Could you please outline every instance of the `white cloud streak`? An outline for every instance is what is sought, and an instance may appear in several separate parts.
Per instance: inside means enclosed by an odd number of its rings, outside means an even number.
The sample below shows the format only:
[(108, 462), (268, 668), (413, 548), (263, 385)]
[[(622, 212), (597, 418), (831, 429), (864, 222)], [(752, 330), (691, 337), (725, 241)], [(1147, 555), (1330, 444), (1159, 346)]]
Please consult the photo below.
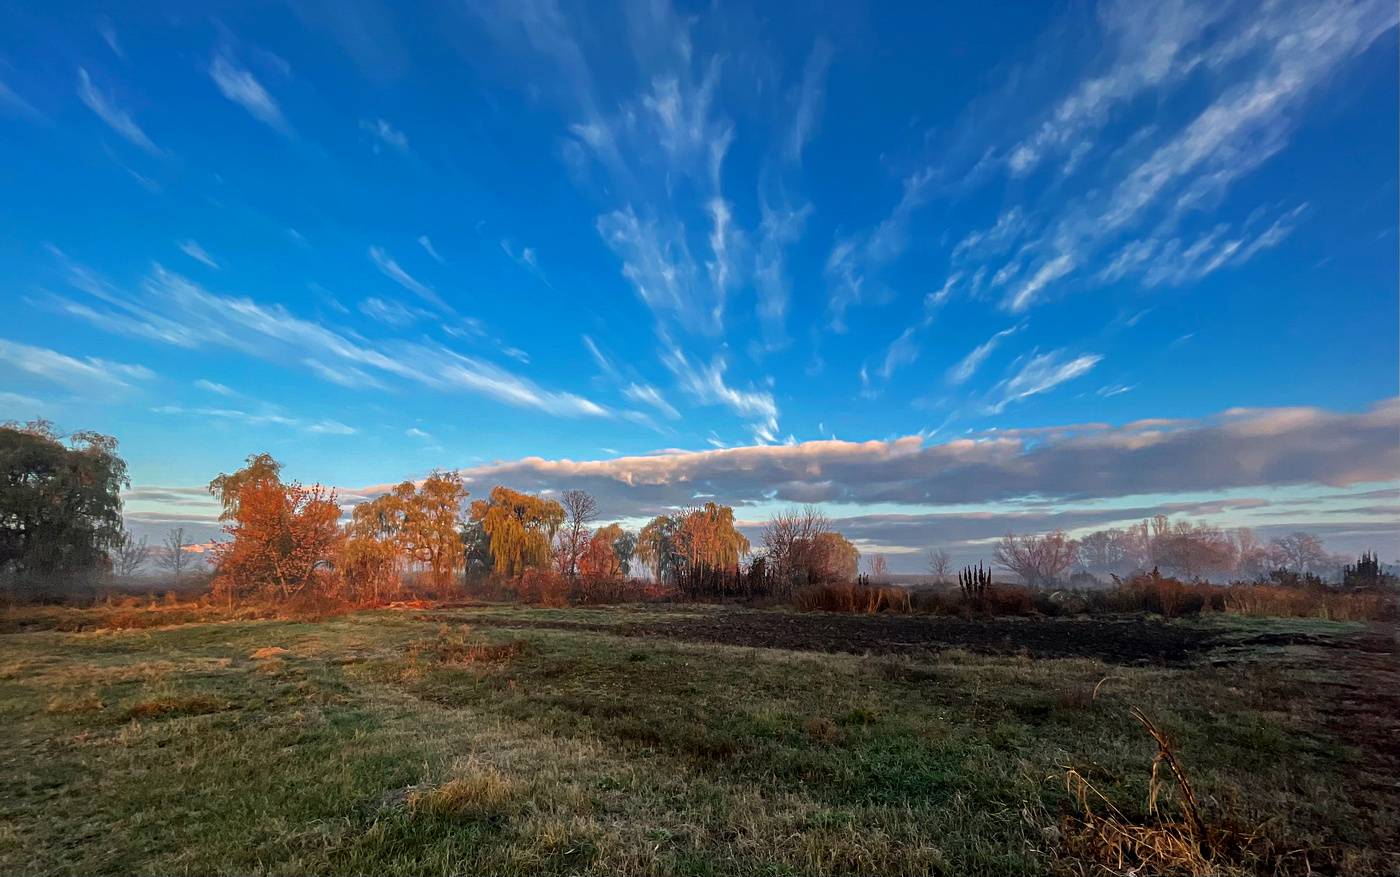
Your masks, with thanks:
[(180, 250), (192, 258), (216, 270), (221, 269), (221, 264), (195, 240), (190, 239), (177, 244)]
[(285, 136), (291, 137), (293, 133), (277, 102), (248, 70), (241, 68), (222, 52), (215, 54), (210, 66), (209, 73), (221, 93), (229, 100), (243, 107), (256, 119), (268, 125)]
[(123, 364), (93, 357), (78, 359), (46, 348), (0, 339), (0, 361), (15, 370), (59, 385), (78, 393), (100, 390), (110, 391), (130, 389), (132, 380), (145, 381), (154, 378), (155, 374), (144, 366)]
[(112, 99), (105, 95), (94, 86), (87, 70), (80, 67), (78, 71), (78, 84), (77, 93), (82, 102), (118, 134), (155, 157), (164, 157), (164, 152), (155, 145), (128, 112), (118, 107)]

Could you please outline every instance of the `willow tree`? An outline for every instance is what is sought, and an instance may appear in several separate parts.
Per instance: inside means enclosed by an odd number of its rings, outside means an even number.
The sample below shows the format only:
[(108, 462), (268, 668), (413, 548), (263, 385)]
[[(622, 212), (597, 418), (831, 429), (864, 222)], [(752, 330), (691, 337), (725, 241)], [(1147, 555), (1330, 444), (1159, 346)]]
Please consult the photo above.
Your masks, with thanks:
[(390, 493), (356, 506), (346, 530), (348, 538), (343, 549), (340, 569), (353, 590), (352, 598), (377, 602), (397, 591), (401, 585), (404, 556), (400, 542), (402, 530), (402, 503), (394, 494)]
[(410, 481), (401, 484), (392, 491), (402, 515), (402, 527), (399, 539), (401, 546), (412, 562), (424, 565), (429, 569), (434, 588), (441, 590), (450, 586), (456, 572), (462, 570), (465, 564), (465, 549), (460, 536), (462, 521), (462, 505), (469, 494), (457, 473), (438, 471), (429, 475), (420, 485)]
[(550, 563), (552, 541), (567, 514), (558, 501), (497, 486), (490, 492), (489, 499), (474, 501), (471, 506), (471, 518), (480, 525), (489, 538), (496, 573), (508, 577), (520, 575), (528, 568), (547, 568)]
[(703, 507), (684, 513), (676, 540), (677, 548), (689, 568), (700, 569), (728, 570), (737, 568), (741, 557), (749, 553), (751, 548), (749, 540), (735, 529), (733, 508), (708, 502)]
[(857, 577), (860, 554), (857, 548), (839, 532), (833, 530), (818, 534), (814, 540), (816, 557), (820, 560), (819, 574), (822, 581), (853, 581)]
[(736, 570), (741, 557), (750, 552), (750, 542), (734, 528), (733, 509), (710, 502), (697, 509), (687, 510), (675, 515), (656, 517), (643, 528), (636, 544), (636, 555), (663, 581), (676, 581), (688, 570)]
[(117, 440), (95, 432), (79, 431), (68, 437), (66, 443), (50, 422), (38, 420), (23, 425), (11, 422), (0, 425), (0, 573), (49, 573), (110, 568), (108, 553), (117, 551), (123, 538), (121, 489), (129, 485), (125, 462), (117, 453)]
[(655, 576), (658, 581), (665, 582), (676, 581), (684, 562), (677, 550), (676, 540), (682, 521), (680, 515), (662, 515), (652, 519), (640, 532), (635, 551), (638, 558)]

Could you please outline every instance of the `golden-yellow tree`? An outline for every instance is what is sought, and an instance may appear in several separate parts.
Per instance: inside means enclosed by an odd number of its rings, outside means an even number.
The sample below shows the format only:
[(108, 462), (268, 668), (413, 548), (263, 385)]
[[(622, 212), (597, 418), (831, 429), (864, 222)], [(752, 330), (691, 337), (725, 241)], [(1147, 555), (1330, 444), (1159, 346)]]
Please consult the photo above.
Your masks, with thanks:
[(402, 525), (401, 502), (391, 493), (356, 506), (347, 529), (347, 538), (342, 554), (340, 571), (350, 591), (348, 597), (360, 602), (379, 602), (396, 594), (401, 589), (404, 554), (400, 544)]
[(490, 492), (489, 499), (474, 501), (471, 506), (471, 520), (479, 522), (488, 536), (496, 573), (508, 577), (518, 576), (528, 568), (547, 569), (551, 561), (551, 544), (566, 515), (564, 508), (554, 500), (497, 486)]
[(245, 461), (245, 466), (231, 474), (221, 473), (209, 483), (208, 490), (222, 505), (221, 521), (236, 518), (239, 508), (239, 497), (243, 490), (249, 486), (264, 483), (281, 484), (280, 473), (283, 466), (268, 453), (248, 455)]
[(450, 587), (455, 573), (465, 568), (465, 550), (460, 533), (463, 521), (463, 504), (469, 494), (459, 476), (453, 472), (436, 471), (419, 484), (409, 481), (401, 484), (391, 493), (396, 502), (389, 507), (398, 515), (399, 525), (398, 543), (411, 562), (428, 567), (433, 587), (440, 591)]
[(741, 557), (749, 553), (751, 547), (748, 539), (735, 529), (733, 508), (707, 501), (702, 507), (684, 513), (675, 540), (676, 551), (690, 569), (737, 569)]

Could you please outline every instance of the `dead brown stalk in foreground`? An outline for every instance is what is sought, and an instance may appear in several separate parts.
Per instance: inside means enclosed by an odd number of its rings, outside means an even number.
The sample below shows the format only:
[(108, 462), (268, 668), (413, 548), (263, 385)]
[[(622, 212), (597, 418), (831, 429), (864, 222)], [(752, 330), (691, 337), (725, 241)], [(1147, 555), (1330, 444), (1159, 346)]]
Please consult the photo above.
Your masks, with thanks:
[(1133, 716), (1140, 721), (1159, 746), (1159, 752), (1153, 764), (1151, 811), (1156, 812), (1156, 801), (1160, 787), (1158, 777), (1158, 768), (1163, 762), (1167, 765), (1176, 779), (1181, 792), (1182, 802), (1189, 828), (1197, 842), (1201, 845), (1205, 858), (1210, 858), (1209, 841), (1204, 823), (1200, 815), (1198, 803), (1182, 767), (1175, 757), (1168, 741), (1137, 706), (1131, 710)]

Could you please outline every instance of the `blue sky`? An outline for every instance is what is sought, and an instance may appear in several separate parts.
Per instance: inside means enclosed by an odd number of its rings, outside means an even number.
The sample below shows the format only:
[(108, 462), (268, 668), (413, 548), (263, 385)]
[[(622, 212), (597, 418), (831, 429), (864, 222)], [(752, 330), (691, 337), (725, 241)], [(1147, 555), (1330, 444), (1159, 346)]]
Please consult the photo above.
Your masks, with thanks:
[[(626, 520), (713, 494), (753, 520), (783, 501), (823, 500), (900, 570), (917, 567), (914, 542), (956, 544), (970, 558), (987, 535), (1164, 508), (1228, 524), (1319, 528), (1335, 550), (1397, 549), (1397, 140), (1397, 13), (1393, 2), (1166, 3), (776, 6), (536, 2), (390, 4), (299, 0), (283, 4), (11, 4), (0, 11), (0, 261), (0, 415), (114, 433), (132, 465), (131, 520), (156, 532), (173, 522), (213, 531), (197, 488), (253, 451), (272, 451), (296, 478), (341, 486), (349, 496), (439, 467), (464, 468), (478, 491), (495, 478), (546, 491), (585, 483)], [(1078, 482), (1047, 472), (1086, 442), (1096, 449)], [(1228, 461), (1203, 457), (1222, 435), (1236, 436)]]

